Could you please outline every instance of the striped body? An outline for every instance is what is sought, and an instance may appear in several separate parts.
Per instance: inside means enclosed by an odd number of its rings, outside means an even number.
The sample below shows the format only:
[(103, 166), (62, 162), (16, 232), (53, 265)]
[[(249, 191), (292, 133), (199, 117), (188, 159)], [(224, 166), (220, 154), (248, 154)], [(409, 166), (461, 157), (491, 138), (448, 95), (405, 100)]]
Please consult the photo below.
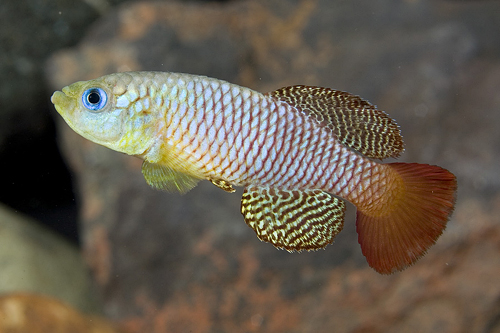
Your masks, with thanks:
[(357, 222), (358, 240), (371, 267), (384, 274), (404, 269), (422, 256), (441, 234), (453, 209), (456, 186), (455, 176), (443, 168), (431, 165), (399, 163), (381, 164), (373, 160), (399, 156), (403, 150), (403, 141), (396, 123), (373, 105), (352, 94), (321, 87), (297, 86), (286, 87), (264, 94), (217, 79), (186, 74), (154, 72), (114, 73), (94, 80), (75, 83), (53, 94), (52, 102), (70, 127), (88, 139), (112, 149), (144, 159), (142, 172), (148, 184), (159, 189), (186, 192), (205, 178), (226, 192), (234, 192), (233, 186), (245, 186), (240, 208), (244, 219), (261, 240), (290, 251), (313, 250), (327, 246), (342, 229), (346, 204), (340, 198), (350, 201), (357, 207)]

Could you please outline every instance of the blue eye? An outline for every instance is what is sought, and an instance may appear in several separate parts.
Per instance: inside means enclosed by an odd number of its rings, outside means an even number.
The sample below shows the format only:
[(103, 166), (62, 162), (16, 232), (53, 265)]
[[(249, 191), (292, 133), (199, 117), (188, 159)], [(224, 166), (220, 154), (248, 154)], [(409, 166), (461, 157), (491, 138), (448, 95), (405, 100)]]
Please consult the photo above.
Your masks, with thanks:
[(98, 111), (104, 108), (107, 102), (107, 95), (105, 91), (103, 89), (99, 88), (90, 88), (85, 91), (82, 96), (82, 101), (84, 106), (88, 109), (94, 111)]

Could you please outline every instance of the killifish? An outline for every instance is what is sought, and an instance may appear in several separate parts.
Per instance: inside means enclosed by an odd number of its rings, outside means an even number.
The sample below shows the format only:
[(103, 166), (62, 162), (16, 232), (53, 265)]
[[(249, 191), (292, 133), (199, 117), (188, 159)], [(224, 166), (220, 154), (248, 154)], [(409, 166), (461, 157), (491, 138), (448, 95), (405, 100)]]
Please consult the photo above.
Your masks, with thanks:
[(382, 159), (399, 156), (404, 149), (399, 127), (387, 114), (356, 95), (327, 88), (300, 85), (286, 87), (265, 94), (218, 79), (187, 74), (160, 72), (124, 72), (104, 76), (93, 80), (76, 82), (53, 94), (51, 100), (58, 112), (72, 129), (89, 140), (117, 151), (143, 159), (142, 172), (148, 184), (158, 189), (186, 192), (203, 179), (228, 192), (235, 192), (233, 186), (245, 187), (241, 202), (241, 212), (247, 225), (253, 229), (260, 240), (289, 251), (313, 250), (326, 247), (342, 229), (347, 200), (357, 207), (356, 227), (359, 243), (369, 265), (379, 273), (387, 274), (404, 269), (424, 255), (442, 233), (453, 210), (457, 185), (455, 176), (441, 167), (414, 163), (381, 163)]

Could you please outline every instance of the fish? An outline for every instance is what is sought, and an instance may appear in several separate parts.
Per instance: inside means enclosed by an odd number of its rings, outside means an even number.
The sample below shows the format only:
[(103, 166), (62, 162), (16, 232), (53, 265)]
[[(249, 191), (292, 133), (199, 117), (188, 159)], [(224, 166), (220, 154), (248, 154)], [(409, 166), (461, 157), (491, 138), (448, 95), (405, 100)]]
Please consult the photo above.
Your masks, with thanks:
[(76, 82), (52, 94), (51, 101), (59, 114), (74, 131), (87, 139), (116, 151), (143, 159), (142, 172), (147, 184), (156, 189), (184, 193), (196, 186), (199, 181), (207, 180), (226, 192), (233, 193), (236, 187), (244, 187), (240, 209), (246, 224), (253, 229), (260, 240), (289, 251), (316, 250), (333, 243), (336, 236), (343, 228), (347, 201), (356, 207), (356, 228), (361, 249), (370, 267), (382, 274), (391, 274), (409, 267), (425, 254), (443, 232), (454, 208), (457, 188), (456, 177), (446, 169), (434, 165), (396, 162), (382, 163), (383, 158), (397, 158), (405, 149), (399, 126), (388, 114), (354, 94), (322, 87), (299, 85), (284, 87), (268, 93), (263, 93), (218, 79), (184, 73), (141, 71), (109, 74), (96, 79)]

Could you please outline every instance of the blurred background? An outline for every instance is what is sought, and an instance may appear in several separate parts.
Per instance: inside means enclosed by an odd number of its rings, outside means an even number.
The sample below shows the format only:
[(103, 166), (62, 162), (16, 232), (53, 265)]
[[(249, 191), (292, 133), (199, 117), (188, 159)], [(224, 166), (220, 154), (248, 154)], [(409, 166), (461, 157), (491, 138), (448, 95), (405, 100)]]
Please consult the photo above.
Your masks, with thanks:
[[(495, 332), (500, 332), (500, 111), (500, 1), (488, 0), (338, 0), (116, 1), (17, 0), (0, 3), (0, 332)], [(54, 110), (49, 98), (53, 91), (73, 82), (127, 70), (158, 70), (208, 75), (265, 92), (289, 85), (302, 84), (330, 87), (362, 96), (390, 114), (400, 125), (407, 149), (399, 160), (440, 165), (456, 174), (459, 186), (456, 209), (443, 235), (425, 257), (401, 273), (382, 277), (368, 267), (357, 242), (353, 206), (349, 206), (344, 231), (323, 252), (291, 254), (260, 242), (239, 213), (242, 189), (231, 195), (204, 181), (184, 196), (154, 191), (147, 186), (140, 172), (141, 161), (93, 144), (71, 131)]]

